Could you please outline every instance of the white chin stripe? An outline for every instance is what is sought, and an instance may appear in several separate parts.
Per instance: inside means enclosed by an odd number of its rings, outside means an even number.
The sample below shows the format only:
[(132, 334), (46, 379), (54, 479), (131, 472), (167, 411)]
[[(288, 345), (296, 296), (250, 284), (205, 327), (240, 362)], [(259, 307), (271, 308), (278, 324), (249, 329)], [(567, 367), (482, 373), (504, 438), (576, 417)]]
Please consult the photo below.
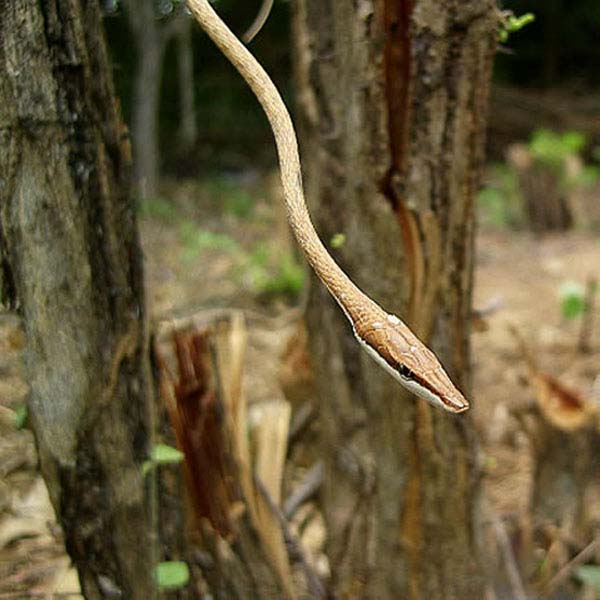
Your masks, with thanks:
[(361, 345), (374, 360), (386, 371), (404, 387), (417, 396), (427, 401), (435, 406), (446, 410), (450, 410), (448, 406), (442, 401), (440, 397), (431, 392), (430, 390), (414, 381), (401, 377), (399, 373), (394, 369), (368, 344), (363, 340), (354, 332), (356, 338)]

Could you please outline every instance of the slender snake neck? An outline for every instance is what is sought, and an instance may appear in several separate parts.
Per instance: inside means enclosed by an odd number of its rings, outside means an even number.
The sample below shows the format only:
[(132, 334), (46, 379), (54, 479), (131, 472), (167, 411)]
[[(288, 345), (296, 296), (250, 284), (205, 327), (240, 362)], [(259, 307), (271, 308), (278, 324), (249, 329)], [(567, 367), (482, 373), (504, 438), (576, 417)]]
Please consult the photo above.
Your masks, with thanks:
[(317, 234), (307, 209), (304, 195), (297, 139), (290, 115), (277, 89), (266, 72), (247, 49), (227, 27), (206, 0), (188, 0), (188, 6), (208, 35), (244, 78), (261, 104), (270, 123), (276, 142), (288, 221), (299, 246), (305, 255), (311, 267), (352, 320), (356, 320), (359, 316), (356, 312), (362, 302), (372, 302), (365, 294), (358, 289), (329, 254)]

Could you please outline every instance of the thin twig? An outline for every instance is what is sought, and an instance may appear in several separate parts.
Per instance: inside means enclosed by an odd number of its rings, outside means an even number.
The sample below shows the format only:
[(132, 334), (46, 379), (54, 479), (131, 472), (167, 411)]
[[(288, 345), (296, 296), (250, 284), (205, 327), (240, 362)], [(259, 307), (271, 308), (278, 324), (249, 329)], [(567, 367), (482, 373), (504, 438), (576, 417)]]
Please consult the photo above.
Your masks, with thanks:
[(299, 485), (285, 501), (283, 505), (283, 514), (289, 520), (291, 520), (299, 507), (314, 496), (321, 486), (324, 478), (324, 466), (322, 461), (318, 461), (305, 475), (302, 481)]
[(261, 7), (254, 21), (242, 37), (243, 41), (247, 44), (251, 42), (253, 38), (257, 35), (264, 25), (270, 14), (273, 4), (273, 0), (263, 0)]
[(291, 531), (287, 520), (285, 516), (273, 500), (259, 477), (254, 475), (255, 485), (265, 500), (267, 504), (279, 522), (288, 551), (291, 560), (299, 563), (304, 571), (308, 587), (312, 596), (316, 600), (325, 600), (325, 591), (320, 579), (306, 558), (302, 549), (296, 537)]
[(510, 540), (503, 522), (498, 518), (493, 519), (493, 525), (497, 541), (503, 557), (508, 577), (513, 592), (514, 600), (527, 600), (527, 597), (512, 548)]
[(544, 587), (545, 592), (549, 594), (559, 586), (571, 575), (575, 568), (587, 561), (594, 553), (600, 544), (600, 537), (597, 537), (584, 548), (558, 571), (548, 582)]
[(308, 400), (297, 410), (291, 422), (288, 437), (288, 452), (289, 454), (289, 449), (301, 436), (307, 428), (315, 419), (317, 415), (317, 410), (312, 401)]

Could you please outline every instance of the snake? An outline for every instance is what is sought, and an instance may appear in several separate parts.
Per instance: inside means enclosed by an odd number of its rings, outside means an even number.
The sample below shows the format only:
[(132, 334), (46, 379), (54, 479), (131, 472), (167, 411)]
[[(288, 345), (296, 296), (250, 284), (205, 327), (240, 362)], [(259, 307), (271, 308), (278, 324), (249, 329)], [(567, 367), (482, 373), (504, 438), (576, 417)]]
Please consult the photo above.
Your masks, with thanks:
[(357, 287), (332, 257), (319, 237), (312, 222), (305, 199), (297, 138), (291, 117), (274, 83), (261, 65), (218, 15), (207, 0), (187, 0), (187, 6), (201, 27), (245, 80), (261, 105), (269, 121), (276, 143), (284, 199), (288, 221), (295, 238), (309, 265), (337, 302), (350, 323), (354, 336), (362, 347), (378, 364), (411, 393), (437, 407), (452, 413), (461, 413), (469, 408), (469, 403), (463, 394), (454, 384), (437, 357), (411, 330), (398, 316), (388, 313), (366, 294)]

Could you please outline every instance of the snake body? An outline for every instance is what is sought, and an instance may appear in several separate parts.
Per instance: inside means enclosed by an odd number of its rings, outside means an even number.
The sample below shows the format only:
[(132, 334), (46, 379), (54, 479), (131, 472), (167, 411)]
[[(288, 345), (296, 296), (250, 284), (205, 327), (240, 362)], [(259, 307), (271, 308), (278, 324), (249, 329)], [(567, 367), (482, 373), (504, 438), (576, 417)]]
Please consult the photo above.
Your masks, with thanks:
[(188, 7), (203, 29), (246, 81), (265, 111), (276, 141), (284, 196), (289, 224), (295, 237), (309, 264), (340, 306), (351, 323), (355, 337), (369, 354), (390, 374), (413, 393), (435, 405), (457, 414), (470, 406), (463, 395), (454, 385), (436, 357), (397, 316), (389, 314), (359, 289), (333, 259), (321, 241), (311, 220), (305, 201), (297, 139), (290, 115), (277, 89), (264, 69), (215, 12), (207, 0), (187, 0)]

